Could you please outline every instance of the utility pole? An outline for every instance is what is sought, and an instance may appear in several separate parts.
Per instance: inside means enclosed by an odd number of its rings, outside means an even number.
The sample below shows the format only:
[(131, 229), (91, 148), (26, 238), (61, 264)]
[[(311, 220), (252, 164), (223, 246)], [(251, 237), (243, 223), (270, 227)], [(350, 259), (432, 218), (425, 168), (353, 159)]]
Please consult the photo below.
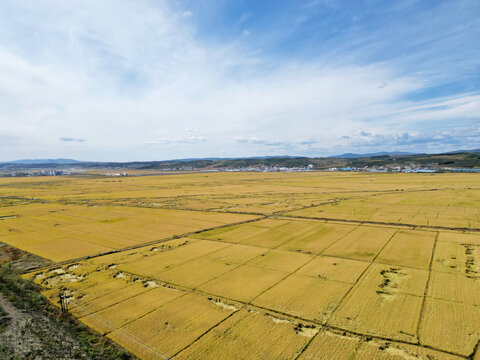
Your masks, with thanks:
[(67, 299), (68, 297), (65, 292), (60, 291), (58, 297), (59, 295), (59, 301), (58, 301), (61, 307), (62, 314), (63, 313), (68, 312), (68, 303)]

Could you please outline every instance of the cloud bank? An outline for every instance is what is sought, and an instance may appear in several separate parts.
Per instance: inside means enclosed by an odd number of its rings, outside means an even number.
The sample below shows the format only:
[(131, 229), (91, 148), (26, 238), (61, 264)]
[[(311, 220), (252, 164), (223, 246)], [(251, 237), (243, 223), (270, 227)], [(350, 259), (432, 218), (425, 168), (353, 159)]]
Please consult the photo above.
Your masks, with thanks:
[[(428, 9), (432, 18), (429, 30), (414, 16), (408, 24), (400, 18), (415, 2), (395, 2), (405, 6), (383, 9), (383, 16), (393, 25), (360, 23), (343, 25), (343, 33), (331, 34), (331, 39), (319, 39), (306, 35), (318, 15), (343, 16), (347, 11), (340, 2), (309, 1), (294, 10), (285, 8), (267, 28), (263, 27), (258, 9), (239, 9), (236, 20), (238, 33), (230, 34), (218, 25), (217, 37), (208, 36), (213, 30), (205, 30), (206, 16), (215, 12), (213, 7), (198, 8), (198, 3), (135, 1), (84, 1), (80, 4), (52, 1), (4, 2), (0, 4), (0, 116), (0, 135), (9, 141), (0, 143), (3, 160), (35, 156), (117, 161), (219, 156), (251, 156), (283, 154), (313, 156), (333, 155), (339, 153), (383, 150), (438, 151), (479, 147), (480, 93), (478, 78), (472, 79), (472, 69), (480, 69), (480, 58), (467, 46), (456, 52), (457, 68), (451, 50), (471, 42), (480, 31), (471, 14), (477, 8), (473, 2), (446, 2)], [(397, 54), (393, 48), (387, 48), (385, 34), (392, 34), (394, 42), (404, 36), (405, 54)], [(459, 23), (448, 34), (444, 28), (453, 19)], [(415, 30), (420, 32), (418, 37), (408, 37)], [(293, 45), (297, 51), (288, 51)]]

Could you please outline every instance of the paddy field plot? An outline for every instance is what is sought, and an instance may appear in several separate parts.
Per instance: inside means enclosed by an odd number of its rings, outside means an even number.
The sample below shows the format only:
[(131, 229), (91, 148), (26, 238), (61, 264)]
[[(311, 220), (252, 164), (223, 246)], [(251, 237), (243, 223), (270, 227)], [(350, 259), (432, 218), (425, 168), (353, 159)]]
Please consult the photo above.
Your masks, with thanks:
[(415, 341), (417, 337), (416, 333), (423, 301), (423, 294), (428, 277), (428, 271), (409, 268), (376, 264), (372, 264), (365, 274), (351, 291), (339, 308), (337, 308), (329, 322), (334, 325), (354, 331), (369, 334), (400, 340)]
[(298, 270), (297, 273), (303, 275), (310, 276), (316, 278), (346, 283), (355, 284), (360, 277), (369, 265), (370, 262), (353, 260), (331, 256), (317, 256), (316, 258)]
[(372, 174), (312, 173), (217, 173), (132, 177), (117, 179), (94, 176), (27, 179), (0, 179), (0, 240), (58, 262), (49, 267), (25, 274), (41, 287), (44, 295), (57, 306), (59, 291), (67, 295), (70, 312), (83, 323), (111, 339), (142, 359), (318, 359), (442, 360), (479, 359), (480, 289), (480, 237), (478, 215), (480, 196), (478, 177), (471, 174)]
[(340, 239), (322, 252), (324, 254), (332, 256), (349, 258), (349, 259), (369, 261), (373, 260), (392, 238), (396, 234), (396, 229), (377, 227), (363, 226), (357, 228)]
[(395, 265), (424, 269), (428, 270), (431, 260), (436, 234), (435, 232), (404, 230), (398, 230), (375, 260), (378, 262)]
[(425, 306), (425, 318), (419, 330), (420, 338), (421, 343), (427, 345), (443, 350), (448, 350), (467, 357), (474, 354), (476, 346), (480, 338), (480, 330), (478, 326), (480, 319), (479, 307), (447, 300), (443, 300), (429, 297), (426, 301)]
[(348, 284), (301, 275), (294, 274), (284, 279), (274, 286), (264, 292), (251, 302), (252, 304), (278, 311), (282, 313), (288, 314), (300, 317), (304, 319), (311, 320), (323, 323), (328, 319), (334, 309), (337, 307), (352, 285)]

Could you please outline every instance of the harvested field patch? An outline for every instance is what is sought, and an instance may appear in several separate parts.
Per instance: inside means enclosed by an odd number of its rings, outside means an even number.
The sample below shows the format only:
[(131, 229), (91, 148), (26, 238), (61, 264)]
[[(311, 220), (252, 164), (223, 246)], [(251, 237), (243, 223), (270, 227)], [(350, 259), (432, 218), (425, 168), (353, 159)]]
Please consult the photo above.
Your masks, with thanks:
[(472, 305), (480, 306), (480, 280), (476, 278), (468, 277), (463, 274), (448, 273), (440, 272), (432, 272), (430, 286), (427, 295), (435, 298)]
[(174, 267), (163, 272), (156, 274), (156, 278), (168, 282), (191, 288), (195, 288), (218, 277), (223, 274), (234, 269), (238, 264), (229, 263), (221, 260), (211, 259), (201, 257)]
[(474, 306), (440, 299), (427, 298), (423, 321), (419, 330), (420, 338), (421, 343), (438, 349), (450, 351), (464, 356), (468, 356), (472, 354), (477, 343), (480, 339), (480, 329), (478, 325), (480, 322), (480, 314), (478, 306)]
[(347, 258), (357, 260), (371, 261), (394, 235), (396, 230), (389, 228), (363, 226), (357, 228), (336, 242), (324, 251), (323, 254), (327, 255)]
[(399, 230), (381, 252), (375, 261), (388, 264), (426, 269), (428, 270), (432, 254), (436, 234), (432, 232), (419, 231)]
[(268, 249), (237, 244), (233, 244), (220, 250), (206, 255), (209, 258), (213, 259), (220, 260), (230, 263), (241, 264), (245, 263), (254, 258), (269, 251)]
[(286, 251), (276, 250), (271, 250), (264, 253), (248, 262), (248, 265), (261, 267), (272, 270), (277, 270), (283, 272), (293, 272), (305, 264), (313, 259), (313, 256), (305, 254)]
[(324, 323), (339, 304), (352, 285), (300, 275), (293, 274), (273, 287), (254, 299), (252, 303), (259, 306), (295, 316)]

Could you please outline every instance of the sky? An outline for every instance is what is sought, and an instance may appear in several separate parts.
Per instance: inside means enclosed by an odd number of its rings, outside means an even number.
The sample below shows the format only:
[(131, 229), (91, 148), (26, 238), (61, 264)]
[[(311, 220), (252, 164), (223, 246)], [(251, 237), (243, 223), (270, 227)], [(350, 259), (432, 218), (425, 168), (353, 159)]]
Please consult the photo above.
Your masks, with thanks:
[(26, 0), (0, 2), (0, 162), (28, 158), (70, 158), (89, 161), (145, 161), (187, 158), (290, 155), (311, 157), (384, 151), (421, 152), (435, 153), (461, 149), (480, 149), (480, 3), (476, 0), (243, 0), (81, 0)]

